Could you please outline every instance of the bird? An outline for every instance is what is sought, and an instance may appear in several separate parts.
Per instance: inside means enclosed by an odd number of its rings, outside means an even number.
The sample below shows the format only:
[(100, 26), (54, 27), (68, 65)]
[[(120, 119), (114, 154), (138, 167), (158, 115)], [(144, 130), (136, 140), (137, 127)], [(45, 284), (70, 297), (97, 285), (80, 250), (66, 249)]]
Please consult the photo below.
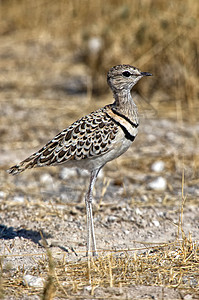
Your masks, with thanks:
[(28, 169), (37, 167), (50, 166), (65, 164), (67, 168), (75, 167), (88, 170), (90, 173), (90, 182), (85, 197), (87, 230), (86, 245), (86, 256), (98, 256), (97, 252), (92, 209), (92, 200), (93, 188), (99, 172), (107, 162), (109, 162), (123, 154), (131, 145), (137, 135), (138, 131), (139, 121), (137, 107), (131, 95), (131, 90), (136, 83), (143, 77), (153, 75), (148, 72), (142, 72), (137, 68), (127, 64), (113, 66), (107, 73), (107, 82), (113, 94), (114, 102), (103, 107), (79, 119), (59, 133), (39, 150), (18, 164), (8, 169), (8, 173), (15, 175), (20, 173)]

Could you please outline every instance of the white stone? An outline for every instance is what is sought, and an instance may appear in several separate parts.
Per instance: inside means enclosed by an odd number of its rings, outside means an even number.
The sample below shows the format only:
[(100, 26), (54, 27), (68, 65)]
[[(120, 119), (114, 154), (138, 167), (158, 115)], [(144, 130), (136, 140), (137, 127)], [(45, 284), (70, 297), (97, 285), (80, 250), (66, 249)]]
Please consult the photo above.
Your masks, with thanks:
[(63, 168), (60, 173), (60, 177), (64, 180), (70, 179), (71, 177), (75, 177), (77, 176), (77, 172), (75, 168)]
[(153, 142), (157, 140), (157, 137), (154, 135), (150, 134), (149, 133), (147, 137), (149, 141), (149, 142)]
[(22, 196), (14, 196), (13, 201), (17, 203), (23, 203), (24, 201), (24, 197)]
[(110, 215), (112, 216), (108, 216), (108, 220), (107, 218), (108, 222), (113, 222), (117, 220), (117, 217)]
[(4, 198), (6, 195), (6, 193), (2, 191), (0, 191), (0, 198)]
[(52, 180), (53, 182), (52, 177), (50, 174), (46, 173), (42, 174), (40, 177), (40, 181), (45, 184), (52, 184)]
[(123, 231), (125, 235), (129, 235), (130, 231), (129, 230), (125, 230)]
[(160, 191), (161, 191), (165, 190), (167, 186), (167, 182), (165, 178), (161, 177), (157, 177), (157, 178), (148, 184), (148, 187), (153, 190)]
[(88, 47), (91, 53), (96, 54), (101, 50), (102, 46), (102, 39), (98, 37), (93, 37), (89, 39), (88, 43)]
[(82, 177), (89, 177), (90, 176), (90, 172), (88, 170), (84, 169), (77, 169), (77, 174)]
[(163, 199), (161, 197), (157, 197), (156, 200), (157, 202), (162, 203)]
[(28, 285), (29, 287), (42, 288), (43, 288), (44, 284), (44, 279), (43, 279), (40, 277), (38, 277), (30, 275), (24, 275), (23, 278), (23, 283), (26, 287)]
[(67, 202), (69, 198), (67, 193), (62, 193), (60, 196), (61, 200), (65, 202), (66, 200)]
[(141, 195), (140, 201), (141, 200), (143, 202), (147, 202), (148, 201), (148, 197), (145, 195)]
[(142, 213), (140, 209), (138, 207), (137, 209), (136, 207), (135, 212), (137, 215), (142, 215)]
[(89, 292), (93, 289), (92, 288), (91, 286), (85, 286), (84, 289)]
[(161, 226), (160, 225), (159, 221), (157, 220), (153, 220), (152, 223), (157, 227)]
[(190, 294), (188, 294), (184, 296), (183, 299), (185, 300), (189, 300), (193, 299), (192, 295)]
[(165, 164), (163, 161), (157, 161), (153, 163), (151, 167), (151, 170), (155, 172), (162, 172), (164, 170)]

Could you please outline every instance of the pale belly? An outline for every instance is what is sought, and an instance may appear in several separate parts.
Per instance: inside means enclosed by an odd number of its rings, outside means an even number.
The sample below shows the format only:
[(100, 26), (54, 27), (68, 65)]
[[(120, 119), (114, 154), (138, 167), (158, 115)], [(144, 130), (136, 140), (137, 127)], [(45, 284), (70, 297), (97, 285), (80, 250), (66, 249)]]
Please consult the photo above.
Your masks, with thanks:
[(69, 161), (65, 163), (66, 167), (76, 167), (81, 169), (85, 169), (90, 171), (96, 169), (97, 169), (103, 166), (108, 162), (120, 156), (125, 152), (126, 152), (131, 145), (132, 143), (132, 141), (126, 139), (122, 139), (119, 141), (115, 141), (117, 142), (113, 143), (112, 147), (109, 152), (106, 153), (102, 155), (90, 158), (83, 159), (78, 161)]

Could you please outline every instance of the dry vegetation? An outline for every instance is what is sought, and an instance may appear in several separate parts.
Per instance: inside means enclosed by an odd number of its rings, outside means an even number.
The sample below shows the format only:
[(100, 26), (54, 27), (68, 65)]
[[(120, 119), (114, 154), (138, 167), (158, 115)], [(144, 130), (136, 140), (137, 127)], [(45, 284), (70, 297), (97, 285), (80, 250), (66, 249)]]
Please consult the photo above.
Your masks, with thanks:
[[(199, 250), (198, 245), (189, 238), (184, 237), (184, 239), (170, 244), (151, 246), (147, 251), (147, 246), (142, 248), (123, 251), (116, 254), (112, 253), (104, 255), (100, 255), (98, 259), (92, 259), (87, 261), (73, 262), (66, 262), (64, 257), (58, 261), (53, 260), (49, 251), (38, 262), (38, 269), (32, 269), (32, 274), (46, 278), (45, 288), (36, 289), (26, 286), (22, 286), (24, 272), (20, 269), (14, 274), (14, 278), (5, 278), (3, 284), (6, 293), (13, 294), (17, 299), (25, 295), (41, 295), (43, 299), (52, 299), (55, 295), (59, 298), (92, 299), (95, 295), (97, 299), (111, 298), (118, 299), (125, 299), (125, 292), (122, 288), (129, 287), (134, 289), (137, 286), (160, 286), (162, 289), (162, 297), (164, 300), (164, 292), (169, 288), (179, 289), (180, 298), (184, 299), (183, 294), (193, 295), (194, 299), (198, 299), (199, 293), (198, 284)], [(103, 288), (115, 288), (114, 290), (108, 289), (104, 292)], [(131, 297), (138, 295), (131, 292)], [(135, 299), (140, 299), (139, 294)], [(139, 249), (139, 255), (136, 254)]]
[[(82, 75), (80, 66), (84, 67), (83, 73), (92, 78), (91, 82), (86, 82), (86, 88), (93, 88), (98, 93), (103, 93), (106, 87), (104, 79), (104, 75), (112, 65), (126, 62), (138, 66), (142, 69), (150, 70), (155, 76), (152, 83), (142, 83), (142, 90), (150, 99), (175, 105), (183, 106), (189, 113), (198, 108), (198, 78), (199, 74), (198, 47), (198, 0), (176, 1), (119, 1), (115, 0), (109, 1), (103, 1), (99, 0), (69, 1), (60, 0), (59, 2), (38, 0), (32, 1), (12, 1), (1, 1), (1, 24), (0, 33), (5, 43), (8, 51), (7, 56), (3, 57), (5, 62), (15, 54), (17, 60), (12, 67), (17, 71), (22, 69), (28, 76), (23, 83), (17, 78), (13, 79), (13, 85), (22, 84), (26, 87), (35, 83), (39, 84), (46, 83), (46, 72), (53, 68), (54, 77), (63, 76)], [(40, 62), (40, 68), (34, 68), (34, 64)], [(187, 114), (183, 114), (183, 118), (188, 118)], [(20, 56), (22, 51), (25, 56)]]
[[(161, 133), (158, 141), (149, 141), (144, 138), (148, 135), (147, 127), (138, 142), (138, 154), (132, 151), (105, 169), (106, 176), (114, 180), (109, 186), (125, 187), (121, 195), (131, 208), (137, 207), (154, 208), (164, 206), (167, 210), (179, 209), (179, 223), (173, 222), (176, 227), (175, 240), (167, 243), (145, 243), (143, 247), (110, 251), (102, 249), (97, 260), (75, 259), (68, 259), (67, 255), (59, 252), (56, 257), (47, 249), (37, 253), (17, 254), (23, 258), (28, 255), (32, 257), (37, 265), (28, 268), (29, 274), (45, 278), (45, 287), (40, 289), (28, 287), (23, 284), (23, 277), (26, 272), (26, 266), (20, 265), (13, 271), (12, 267), (5, 262), (7, 258), (16, 256), (12, 252), (15, 246), (15, 241), (5, 248), (1, 256), (1, 266), (0, 297), (4, 295), (6, 299), (32, 299), (33, 295), (39, 295), (42, 299), (81, 298), (110, 298), (121, 299), (139, 297), (141, 290), (136, 293), (136, 287), (145, 287), (145, 292), (149, 286), (161, 287), (159, 298), (163, 299), (168, 287), (174, 290), (173, 300), (177, 294), (180, 300), (187, 294), (194, 299), (199, 299), (199, 259), (198, 234), (193, 241), (191, 235), (187, 233), (186, 224), (182, 226), (183, 208), (198, 207), (198, 195), (195, 191), (199, 183), (199, 143), (198, 134), (199, 110), (199, 42), (198, 38), (199, 24), (199, 0), (176, 1), (166, 0), (149, 1), (125, 0), (81, 0), (56, 1), (46, 0), (1, 0), (0, 5), (0, 137), (1, 144), (0, 155), (1, 180), (0, 189), (4, 196), (0, 200), (0, 209), (3, 223), (13, 212), (13, 221), (19, 212), (27, 209), (28, 215), (23, 212), (20, 218), (34, 222), (43, 222), (47, 227), (54, 226), (54, 216), (64, 222), (64, 216), (84, 219), (84, 214), (77, 200), (74, 205), (65, 203), (65, 211), (61, 211), (55, 206), (63, 204), (58, 195), (54, 196), (49, 206), (49, 199), (41, 196), (41, 188), (46, 186), (40, 182), (42, 171), (38, 171), (19, 179), (14, 179), (5, 174), (5, 170), (9, 165), (31, 153), (32, 149), (38, 147), (81, 115), (110, 102), (110, 96), (105, 79), (106, 72), (113, 64), (128, 63), (154, 74), (153, 80), (144, 80), (136, 86), (136, 98), (141, 101), (141, 109), (144, 113), (142, 123), (146, 120), (153, 125), (153, 120), (168, 120), (173, 123), (160, 123)], [(168, 188), (161, 196), (158, 192), (146, 190), (147, 175), (151, 172), (151, 163), (160, 159), (165, 162), (167, 172)], [(114, 205), (101, 201), (96, 210), (99, 215), (108, 214)], [(166, 150), (166, 132), (170, 133), (176, 130), (174, 138), (169, 137), (175, 151)], [(26, 200), (25, 204), (13, 204), (12, 198), (16, 195), (24, 195)], [(192, 193), (186, 198), (184, 194), (184, 180), (182, 174), (185, 169), (186, 186)], [(57, 170), (49, 170), (50, 174), (55, 182), (60, 180)], [(104, 197), (109, 185), (105, 183), (101, 193)], [(82, 198), (84, 188), (78, 187), (80, 192), (77, 197)], [(128, 182), (126, 188), (122, 178), (127, 178)], [(181, 148), (182, 143), (178, 139), (184, 140), (185, 148)], [(31, 216), (31, 210), (35, 212), (35, 216)], [(140, 200), (144, 195), (146, 202)], [(131, 190), (131, 185), (138, 187)], [(178, 193), (182, 185), (182, 193)], [(78, 177), (73, 189), (78, 183)], [(164, 199), (158, 203), (160, 197)]]

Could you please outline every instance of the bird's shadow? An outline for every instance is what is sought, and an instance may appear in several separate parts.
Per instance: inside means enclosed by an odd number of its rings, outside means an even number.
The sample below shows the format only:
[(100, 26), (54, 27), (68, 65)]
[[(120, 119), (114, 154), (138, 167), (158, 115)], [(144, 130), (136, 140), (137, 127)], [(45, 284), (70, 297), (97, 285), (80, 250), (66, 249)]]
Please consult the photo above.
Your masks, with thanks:
[[(24, 239), (28, 239), (42, 247), (51, 247), (56, 246), (62, 250), (63, 251), (68, 253), (70, 251), (67, 249), (68, 248), (61, 245), (57, 244), (56, 245), (52, 244), (49, 246), (47, 240), (48, 239), (52, 237), (50, 234), (47, 234), (41, 231), (30, 230), (18, 228), (10, 227), (0, 224), (0, 240), (9, 240), (14, 239), (17, 237), (21, 238), (22, 236)], [(73, 248), (69, 247), (69, 249), (77, 255)]]
[(9, 240), (13, 239), (17, 237), (21, 238), (22, 236), (24, 239), (28, 239), (32, 241), (36, 244), (42, 245), (41, 241), (51, 237), (51, 235), (45, 233), (40, 231), (30, 230), (20, 228), (8, 227), (4, 225), (0, 224), (0, 239)]

